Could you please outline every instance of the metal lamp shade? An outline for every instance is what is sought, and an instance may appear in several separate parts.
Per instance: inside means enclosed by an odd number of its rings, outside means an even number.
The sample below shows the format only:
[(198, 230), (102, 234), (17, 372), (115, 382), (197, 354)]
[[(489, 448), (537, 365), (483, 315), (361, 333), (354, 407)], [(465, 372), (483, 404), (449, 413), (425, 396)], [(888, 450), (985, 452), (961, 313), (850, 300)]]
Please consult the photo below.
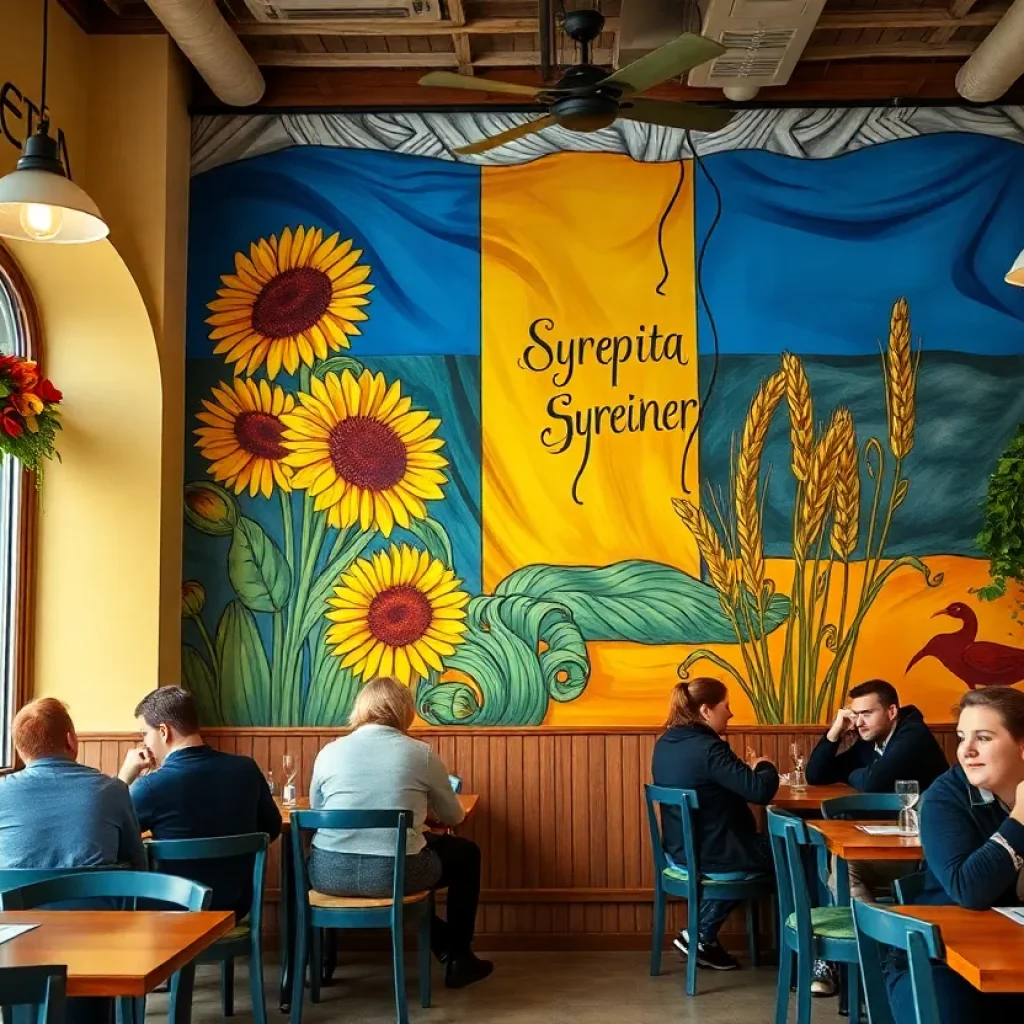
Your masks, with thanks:
[[(0, 179), (0, 236), (19, 240), (69, 244), (92, 242), (105, 238), (110, 230), (92, 199), (78, 186), (61, 174), (43, 170), (17, 170)], [(29, 206), (50, 207), (59, 212), (61, 224), (52, 237), (41, 238), (27, 229), (23, 221), (23, 213)]]

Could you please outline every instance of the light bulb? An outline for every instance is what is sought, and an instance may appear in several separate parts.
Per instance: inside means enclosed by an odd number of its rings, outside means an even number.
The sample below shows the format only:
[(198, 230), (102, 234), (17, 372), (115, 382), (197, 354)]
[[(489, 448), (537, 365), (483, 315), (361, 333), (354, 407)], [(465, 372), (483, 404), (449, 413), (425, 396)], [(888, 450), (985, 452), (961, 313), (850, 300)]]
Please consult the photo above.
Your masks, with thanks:
[(47, 204), (29, 203), (23, 205), (19, 215), (20, 223), (25, 231), (33, 240), (42, 241), (54, 240), (60, 232), (63, 220), (63, 215), (61, 209)]

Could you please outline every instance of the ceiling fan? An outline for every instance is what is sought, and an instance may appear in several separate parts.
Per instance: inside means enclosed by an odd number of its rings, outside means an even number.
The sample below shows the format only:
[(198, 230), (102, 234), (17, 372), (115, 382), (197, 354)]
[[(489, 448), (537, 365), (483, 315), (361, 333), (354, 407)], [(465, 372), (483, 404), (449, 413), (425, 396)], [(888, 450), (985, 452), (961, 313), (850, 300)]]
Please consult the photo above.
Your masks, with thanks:
[(555, 86), (536, 87), (445, 72), (431, 72), (420, 79), (420, 85), (532, 97), (549, 109), (546, 115), (454, 151), (458, 155), (476, 155), (556, 125), (575, 132), (594, 132), (607, 127), (620, 118), (644, 123), (712, 133), (724, 127), (732, 118), (731, 110), (646, 98), (640, 95), (659, 84), (679, 76), (725, 52), (725, 48), (713, 40), (694, 34), (684, 34), (612, 74), (591, 64), (592, 44), (602, 32), (605, 18), (598, 10), (571, 10), (564, 15), (562, 30), (580, 45), (581, 63), (569, 68)]

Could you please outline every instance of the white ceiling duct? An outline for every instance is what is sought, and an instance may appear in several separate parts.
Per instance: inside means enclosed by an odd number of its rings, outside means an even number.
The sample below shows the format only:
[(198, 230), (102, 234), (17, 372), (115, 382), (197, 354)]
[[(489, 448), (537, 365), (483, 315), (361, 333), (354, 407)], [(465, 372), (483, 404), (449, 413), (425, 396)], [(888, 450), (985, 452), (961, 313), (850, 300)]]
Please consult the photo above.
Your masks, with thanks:
[(1024, 0), (1016, 0), (959, 71), (956, 78), (956, 87), (959, 95), (972, 102), (992, 102), (999, 99), (1024, 72)]
[(217, 8), (215, 0), (146, 0), (149, 7), (216, 96), (226, 104), (240, 107), (256, 104), (265, 91), (265, 82), (257, 65)]

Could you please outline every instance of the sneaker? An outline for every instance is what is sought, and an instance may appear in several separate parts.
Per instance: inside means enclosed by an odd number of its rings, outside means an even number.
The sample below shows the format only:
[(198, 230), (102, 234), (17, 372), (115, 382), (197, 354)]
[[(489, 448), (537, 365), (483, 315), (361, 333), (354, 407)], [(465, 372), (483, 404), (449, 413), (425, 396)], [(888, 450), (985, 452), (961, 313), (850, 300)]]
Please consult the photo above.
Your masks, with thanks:
[[(738, 969), (740, 965), (721, 945), (717, 940), (711, 943), (699, 942), (697, 948), (697, 965), (701, 967), (722, 971), (729, 971)], [(682, 929), (673, 940), (674, 947), (684, 956), (688, 956), (690, 943), (687, 929)]]
[(448, 989), (462, 988), (486, 978), (493, 972), (493, 965), (491, 961), (478, 958), (472, 952), (459, 956), (451, 957), (446, 961), (445, 984)]
[(812, 995), (818, 997), (834, 997), (838, 991), (838, 978), (835, 965), (824, 960), (815, 960), (813, 967), (811, 990)]

